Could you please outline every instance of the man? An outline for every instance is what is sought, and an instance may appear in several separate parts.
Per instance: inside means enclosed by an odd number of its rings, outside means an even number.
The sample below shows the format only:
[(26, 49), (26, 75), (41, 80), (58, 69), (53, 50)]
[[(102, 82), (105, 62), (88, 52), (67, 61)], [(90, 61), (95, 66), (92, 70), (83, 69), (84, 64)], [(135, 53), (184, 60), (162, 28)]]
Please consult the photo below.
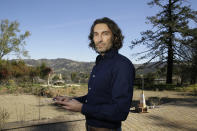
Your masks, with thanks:
[(115, 22), (108, 18), (105, 17), (100, 19), (95, 20), (91, 28), (90, 34), (89, 36), (90, 42), (89, 46), (95, 50), (99, 54), (96, 59), (96, 63), (92, 70), (88, 84), (88, 91), (87, 95), (80, 97), (72, 99), (65, 97), (56, 97), (56, 103), (63, 105), (63, 108), (72, 111), (80, 112), (85, 115), (86, 119), (86, 127), (87, 131), (121, 131), (121, 121), (126, 120), (129, 112), (132, 100), (133, 92), (133, 83), (135, 75), (135, 70), (133, 65), (129, 59), (118, 53), (118, 50), (122, 47), (123, 37), (121, 31)]

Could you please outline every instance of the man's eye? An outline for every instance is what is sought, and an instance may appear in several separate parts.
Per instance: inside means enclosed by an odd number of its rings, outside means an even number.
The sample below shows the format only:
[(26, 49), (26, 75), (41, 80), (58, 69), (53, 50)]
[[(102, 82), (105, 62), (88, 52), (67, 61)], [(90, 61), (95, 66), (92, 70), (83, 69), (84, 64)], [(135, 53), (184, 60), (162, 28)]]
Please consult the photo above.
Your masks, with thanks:
[(109, 35), (109, 33), (107, 32), (102, 33), (105, 35)]
[(94, 32), (94, 36), (97, 36), (99, 34), (95, 33)]

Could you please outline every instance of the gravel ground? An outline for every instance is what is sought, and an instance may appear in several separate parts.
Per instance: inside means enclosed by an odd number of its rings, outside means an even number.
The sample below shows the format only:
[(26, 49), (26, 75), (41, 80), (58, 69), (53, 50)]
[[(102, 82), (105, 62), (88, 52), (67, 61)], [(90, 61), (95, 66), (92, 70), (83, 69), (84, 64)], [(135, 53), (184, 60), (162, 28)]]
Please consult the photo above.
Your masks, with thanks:
[[(126, 122), (125, 120), (122, 124), (123, 131), (175, 131), (179, 130), (188, 131), (197, 131), (197, 97), (193, 96), (188, 93), (167, 91), (145, 91), (146, 101), (148, 106), (154, 106), (154, 108), (148, 110), (148, 113), (136, 113), (132, 107)], [(70, 122), (69, 130), (76, 131), (85, 131), (84, 126), (85, 120), (74, 122), (75, 120), (84, 119), (84, 116), (79, 113), (75, 113), (64, 110), (59, 107), (53, 105), (51, 98), (43, 98), (45, 97), (40, 98), (32, 95), (13, 95), (7, 94), (5, 95), (0, 95), (0, 107), (6, 109), (10, 116), (7, 122), (26, 121), (36, 120), (40, 119), (44, 120), (58, 118), (59, 116), (64, 117), (67, 119), (73, 120), (73, 122)], [(141, 91), (138, 90), (134, 92), (133, 103), (133, 107), (139, 103), (139, 98)]]

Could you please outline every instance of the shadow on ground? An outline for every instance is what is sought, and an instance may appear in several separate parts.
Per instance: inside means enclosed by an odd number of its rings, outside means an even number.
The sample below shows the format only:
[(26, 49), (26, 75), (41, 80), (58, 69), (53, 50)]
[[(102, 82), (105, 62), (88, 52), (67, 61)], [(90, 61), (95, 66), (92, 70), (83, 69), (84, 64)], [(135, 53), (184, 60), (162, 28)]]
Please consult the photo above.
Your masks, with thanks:
[(70, 126), (67, 125), (67, 123), (59, 123), (57, 124), (53, 124), (43, 125), (35, 126), (30, 128), (26, 128), (27, 130), (36, 131), (67, 131), (72, 130)]
[(83, 119), (81, 120), (66, 121), (58, 122), (48, 123), (47, 122), (43, 123), (38, 123), (35, 121), (20, 123), (18, 122), (8, 123), (4, 129), (1, 131), (72, 131), (74, 126), (76, 126), (76, 123), (82, 121), (83, 121)]
[[(160, 116), (152, 115), (147, 115), (149, 116), (145, 116), (150, 119), (151, 119), (153, 125), (154, 124), (158, 126), (165, 127), (165, 129), (167, 128), (177, 130), (181, 130), (192, 131), (196, 131), (197, 129), (197, 128), (193, 129), (195, 128), (191, 128), (195, 126), (196, 127), (194, 123), (187, 123), (187, 121), (184, 122), (184, 125), (183, 123), (175, 122), (170, 121)], [(186, 125), (188, 126), (183, 126)]]
[[(73, 128), (68, 122), (64, 123), (58, 123), (43, 125), (41, 125), (33, 127), (30, 128), (31, 131), (72, 131), (72, 127)], [(73, 121), (71, 122), (75, 122), (77, 121)]]

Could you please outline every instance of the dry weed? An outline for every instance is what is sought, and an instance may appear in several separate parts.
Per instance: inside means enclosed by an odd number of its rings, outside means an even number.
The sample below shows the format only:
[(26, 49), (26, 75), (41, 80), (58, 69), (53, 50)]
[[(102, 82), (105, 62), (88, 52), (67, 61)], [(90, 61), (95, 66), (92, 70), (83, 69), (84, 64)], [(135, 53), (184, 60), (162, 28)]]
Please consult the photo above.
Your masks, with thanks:
[(0, 130), (4, 128), (2, 127), (4, 127), (6, 122), (9, 117), (9, 114), (6, 110), (6, 109), (0, 107)]

